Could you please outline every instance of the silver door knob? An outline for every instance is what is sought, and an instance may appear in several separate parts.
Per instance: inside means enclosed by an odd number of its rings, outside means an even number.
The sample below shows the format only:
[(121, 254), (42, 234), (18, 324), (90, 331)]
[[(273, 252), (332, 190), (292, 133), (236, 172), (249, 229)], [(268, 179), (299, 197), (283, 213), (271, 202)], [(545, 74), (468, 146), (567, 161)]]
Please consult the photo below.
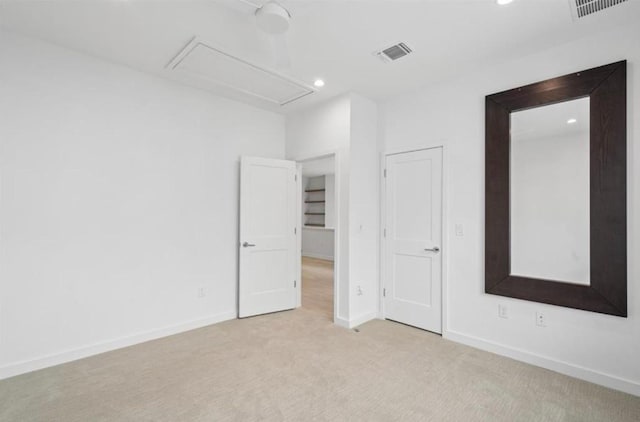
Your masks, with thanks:
[(242, 245), (242, 246), (246, 248), (248, 247), (252, 247), (256, 246), (255, 244), (251, 244), (245, 241)]
[(432, 248), (426, 248), (424, 249), (425, 251), (436, 252), (436, 253), (440, 251), (440, 248), (436, 246)]

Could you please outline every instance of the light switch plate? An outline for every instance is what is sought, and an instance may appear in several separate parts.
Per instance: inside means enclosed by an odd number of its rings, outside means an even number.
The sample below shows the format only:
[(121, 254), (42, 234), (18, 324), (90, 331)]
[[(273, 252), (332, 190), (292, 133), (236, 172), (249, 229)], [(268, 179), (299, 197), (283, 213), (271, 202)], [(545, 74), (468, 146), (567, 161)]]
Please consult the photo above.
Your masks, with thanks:
[(498, 315), (500, 318), (507, 319), (508, 317), (508, 310), (506, 306), (507, 305), (503, 305), (499, 304), (498, 307)]

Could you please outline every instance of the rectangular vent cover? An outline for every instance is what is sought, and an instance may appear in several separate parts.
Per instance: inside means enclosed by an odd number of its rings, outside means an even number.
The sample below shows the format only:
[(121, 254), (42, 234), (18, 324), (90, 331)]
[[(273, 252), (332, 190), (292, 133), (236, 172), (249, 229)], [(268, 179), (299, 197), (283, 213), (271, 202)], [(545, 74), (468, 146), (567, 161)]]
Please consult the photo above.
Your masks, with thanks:
[(194, 77), (202, 81), (219, 85), (252, 97), (282, 106), (315, 92), (312, 88), (278, 73), (237, 57), (205, 43), (195, 38), (166, 66), (171, 70), (180, 71), (190, 77)]
[(601, 11), (608, 8), (627, 1), (628, 0), (569, 0), (571, 6), (573, 19), (576, 20)]
[(407, 55), (413, 51), (404, 43), (398, 43), (398, 44), (391, 46), (376, 53), (380, 58), (387, 62), (394, 61)]

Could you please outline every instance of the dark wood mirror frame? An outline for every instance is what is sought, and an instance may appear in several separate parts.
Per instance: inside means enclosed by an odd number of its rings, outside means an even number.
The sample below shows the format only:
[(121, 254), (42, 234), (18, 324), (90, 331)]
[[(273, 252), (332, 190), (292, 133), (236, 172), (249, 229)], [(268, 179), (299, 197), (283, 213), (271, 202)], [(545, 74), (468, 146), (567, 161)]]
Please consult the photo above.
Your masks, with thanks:
[[(626, 149), (626, 60), (555, 78), (487, 96), (485, 100), (486, 122), (485, 135), (485, 293), (626, 317), (627, 311)], [(510, 275), (510, 113), (516, 111), (577, 99), (590, 97), (590, 286)]]

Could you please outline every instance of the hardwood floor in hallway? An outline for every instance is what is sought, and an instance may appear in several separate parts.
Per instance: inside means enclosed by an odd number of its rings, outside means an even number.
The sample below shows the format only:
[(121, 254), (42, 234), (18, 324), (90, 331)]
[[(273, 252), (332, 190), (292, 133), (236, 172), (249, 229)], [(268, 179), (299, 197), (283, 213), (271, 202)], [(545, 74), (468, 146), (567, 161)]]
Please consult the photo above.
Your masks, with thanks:
[(307, 257), (302, 257), (302, 307), (320, 315), (330, 321), (333, 321), (334, 275), (334, 263), (330, 261)]

